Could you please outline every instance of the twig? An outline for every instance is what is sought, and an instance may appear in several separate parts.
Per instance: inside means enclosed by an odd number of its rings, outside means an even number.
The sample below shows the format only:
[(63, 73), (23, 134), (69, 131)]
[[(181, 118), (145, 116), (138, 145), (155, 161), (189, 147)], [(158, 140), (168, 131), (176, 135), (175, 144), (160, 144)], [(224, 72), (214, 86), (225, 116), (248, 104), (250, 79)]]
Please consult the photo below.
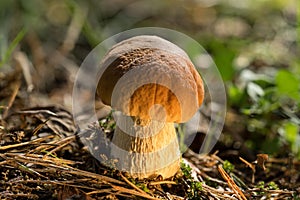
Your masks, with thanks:
[(37, 159), (50, 160), (48, 161), (61, 164), (72, 165), (73, 165), (77, 163), (76, 161), (69, 160), (61, 158), (53, 157), (48, 157), (44, 158), (43, 155), (36, 154), (32, 154), (26, 153), (26, 157), (32, 157), (34, 159), (39, 158)]
[(46, 153), (43, 158), (47, 157), (48, 155), (52, 154), (57, 151), (68, 145), (72, 142), (74, 141), (72, 140), (76, 137), (71, 137), (71, 140), (70, 138), (66, 138), (68, 139), (63, 141), (64, 142), (58, 142), (60, 143), (59, 146), (58, 146), (52, 150)]
[(7, 117), (9, 109), (10, 109), (13, 104), (14, 101), (18, 93), (21, 83), (19, 80), (14, 84), (14, 88), (9, 100), (9, 102), (5, 110), (4, 109), (3, 118), (4, 119)]
[(232, 189), (239, 199), (246, 200), (247, 200), (247, 199), (243, 193), (231, 178), (222, 167), (221, 165), (218, 165), (218, 169), (224, 180), (226, 180), (230, 188)]
[(178, 184), (174, 181), (159, 181), (155, 182), (151, 182), (148, 184), (152, 186), (156, 185), (169, 184), (177, 185), (175, 184)]
[(136, 190), (141, 193), (145, 195), (149, 195), (147, 193), (139, 188), (131, 182), (124, 176), (120, 173), (120, 175), (124, 181)]
[(121, 192), (134, 195), (142, 197), (147, 199), (156, 200), (162, 200), (159, 198), (153, 197), (144, 192), (145, 193), (141, 193), (137, 191), (122, 187), (118, 186), (112, 185), (113, 189), (118, 190), (116, 191)]
[[(217, 196), (218, 198), (222, 198), (231, 199), (235, 200), (237, 198), (233, 198), (229, 196), (229, 193), (228, 191), (221, 191), (209, 186), (205, 184), (202, 184), (202, 186), (203, 190), (210, 194), (211, 195), (215, 197)], [(231, 192), (230, 192), (231, 195), (233, 193)], [(227, 194), (226, 196), (223, 194)]]
[(57, 114), (49, 110), (41, 109), (37, 110), (24, 110), (18, 111), (15, 113), (24, 114), (38, 114), (43, 113), (53, 116), (57, 116)]
[[(41, 177), (47, 179), (47, 177), (46, 177), (34, 170), (24, 165), (19, 162), (14, 160), (10, 160), (10, 163), (9, 161), (6, 163), (4, 164), (9, 164), (15, 168), (16, 168), (22, 171), (27, 172), (33, 175), (33, 174)], [(5, 154), (0, 154), (0, 158), (1, 157), (7, 161), (8, 159)]]
[(288, 194), (293, 195), (294, 192), (292, 191), (276, 190), (269, 190), (258, 188), (255, 188), (247, 190), (250, 192), (251, 191), (255, 192), (253, 191), (262, 191), (268, 193), (284, 194)]
[(66, 55), (73, 49), (78, 38), (80, 34), (80, 32), (84, 24), (85, 20), (87, 16), (88, 10), (86, 7), (80, 7), (79, 5), (75, 5), (74, 13), (73, 17), (69, 26), (66, 34), (63, 43), (59, 49), (62, 55)]
[[(64, 181), (54, 180), (56, 181), (50, 180), (35, 180), (29, 179), (31, 180), (14, 180), (13, 183), (16, 184), (26, 184), (31, 183), (44, 184), (48, 184), (59, 185), (72, 187), (77, 188), (93, 190), (96, 190), (96, 188), (92, 188), (91, 186), (89, 186), (76, 185), (74, 184), (79, 182), (76, 180), (76, 182), (74, 181)], [(82, 179), (86, 181), (89, 179)]]
[(60, 145), (62, 143), (68, 143), (69, 139), (70, 141), (74, 141), (75, 140), (75, 136), (73, 135), (74, 136), (70, 136), (60, 140), (53, 140), (49, 142), (48, 143), (41, 146), (37, 147), (29, 152), (30, 153), (40, 151), (44, 151), (44, 152), (48, 150), (49, 149), (50, 149), (55, 146), (55, 147)]
[(53, 168), (57, 170), (62, 170), (62, 172), (66, 172), (66, 173), (75, 175), (80, 176), (93, 178), (104, 182), (111, 183), (119, 184), (120, 185), (124, 185), (124, 182), (117, 180), (113, 178), (86, 171), (81, 170), (76, 168), (74, 168), (65, 164), (57, 163), (53, 162), (53, 160), (38, 158), (29, 157), (24, 155), (20, 155), (15, 153), (7, 153), (3, 154), (0, 154), (0, 156), (3, 155), (10, 157), (9, 159), (15, 162), (19, 162), (30, 163), (37, 165), (40, 165), (49, 168)]
[(110, 177), (94, 173), (86, 171), (81, 170), (76, 168), (70, 167), (70, 168), (67, 172), (71, 174), (85, 176), (83, 177), (88, 177), (92, 178), (105, 182), (109, 183), (113, 183), (121, 185), (124, 185), (124, 182), (118, 180)]
[(88, 195), (88, 196), (93, 194), (97, 194), (106, 193), (113, 194), (112, 188), (111, 190), (110, 188), (108, 189), (95, 190), (91, 192), (87, 192), (86, 195)]
[(226, 185), (226, 182), (223, 181), (216, 178), (214, 178), (208, 175), (203, 171), (200, 170), (200, 171), (199, 175), (210, 181), (212, 181), (224, 186)]
[(238, 158), (249, 167), (250, 167), (252, 171), (252, 175), (251, 182), (254, 183), (255, 181), (255, 176), (256, 168), (254, 164), (250, 163), (241, 157)]
[(12, 197), (17, 199), (18, 197), (21, 198), (33, 199), (37, 199), (38, 197), (38, 195), (34, 194), (26, 194), (18, 193), (20, 194), (6, 193), (0, 193), (0, 197), (11, 198), (12, 198)]
[(46, 124), (48, 120), (47, 120), (43, 122), (33, 129), (35, 130), (32, 131), (32, 135), (36, 135), (38, 131), (42, 129), (45, 124), (46, 126)]
[(0, 151), (3, 150), (7, 150), (13, 148), (15, 148), (28, 145), (33, 144), (39, 143), (46, 140), (55, 137), (52, 135), (47, 136), (42, 138), (39, 138), (34, 140), (20, 143), (9, 145), (4, 146), (0, 146)]
[(27, 91), (30, 92), (34, 89), (34, 87), (31, 74), (30, 71), (31, 71), (30, 69), (32, 64), (30, 62), (25, 53), (19, 51), (14, 54), (14, 58), (17, 62), (21, 68), (22, 69), (24, 78), (27, 84)]

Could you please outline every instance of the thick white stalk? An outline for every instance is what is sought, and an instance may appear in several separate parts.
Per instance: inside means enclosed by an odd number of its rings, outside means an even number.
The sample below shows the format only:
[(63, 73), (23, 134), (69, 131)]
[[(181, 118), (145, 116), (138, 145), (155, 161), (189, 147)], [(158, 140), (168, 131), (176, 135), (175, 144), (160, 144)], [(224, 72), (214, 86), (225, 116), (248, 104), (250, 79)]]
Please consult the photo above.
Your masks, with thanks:
[(177, 137), (173, 123), (160, 122), (151, 120), (145, 120), (135, 119), (129, 116), (122, 115), (117, 117), (117, 126), (112, 141), (111, 156), (117, 160), (116, 167), (121, 170), (126, 171), (132, 176), (140, 179), (144, 178), (155, 177), (161, 175), (164, 179), (172, 176), (179, 170), (180, 164), (180, 152)]

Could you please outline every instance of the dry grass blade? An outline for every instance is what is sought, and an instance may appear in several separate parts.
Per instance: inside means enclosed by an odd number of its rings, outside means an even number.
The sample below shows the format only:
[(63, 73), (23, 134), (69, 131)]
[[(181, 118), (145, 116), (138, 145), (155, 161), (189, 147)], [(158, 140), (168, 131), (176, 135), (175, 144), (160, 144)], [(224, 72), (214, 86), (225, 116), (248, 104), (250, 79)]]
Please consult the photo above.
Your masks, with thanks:
[(44, 109), (40, 109), (38, 110), (24, 110), (18, 111), (15, 113), (22, 114), (36, 114), (43, 113), (47, 114), (51, 116), (57, 116), (57, 114), (49, 110)]
[[(68, 112), (54, 107), (38, 107), (19, 112), (6, 118), (0, 130), (0, 136), (14, 136), (13, 129), (7, 129), (9, 122), (20, 117), (21, 127), (25, 126), (26, 130), (22, 141), (30, 138), (31, 141), (18, 143), (14, 140), (7, 139), (6, 146), (0, 146), (0, 166), (1, 174), (0, 189), (6, 192), (0, 192), (0, 199), (9, 194), (8, 199), (34, 199), (43, 198), (40, 188), (46, 191), (48, 198), (56, 192), (59, 198), (69, 198), (75, 195), (88, 199), (156, 199), (181, 200), (189, 198), (200, 199), (217, 199), (246, 200), (245, 194), (256, 198), (272, 197), (280, 199), (291, 198), (299, 193), (292, 191), (268, 188), (266, 183), (264, 188), (252, 186), (248, 174), (244, 172), (245, 164), (254, 170), (257, 164), (249, 162), (240, 157), (242, 163), (235, 165), (234, 173), (228, 175), (220, 165), (226, 163), (216, 153), (199, 155), (192, 152), (184, 154), (186, 159), (199, 170), (195, 170), (198, 178), (202, 183), (201, 188), (196, 194), (189, 178), (179, 175), (170, 180), (145, 180), (135, 184), (123, 174), (115, 170), (102, 165), (84, 148), (80, 147), (74, 133), (76, 128), (69, 122), (73, 119)], [(270, 169), (285, 169), (287, 165), (291, 165), (285, 173), (289, 175), (291, 181), (299, 188), (297, 172), (299, 164), (294, 160), (276, 160), (271, 158), (266, 165)], [(249, 188), (241, 184), (240, 179), (244, 183), (250, 183)], [(39, 196), (29, 196), (35, 193)], [(13, 144), (9, 143), (10, 141), (18, 144)], [(255, 171), (258, 175), (261, 171)]]
[(74, 168), (63, 163), (56, 163), (52, 160), (40, 158), (35, 157), (35, 158), (30, 157), (23, 155), (14, 154), (10, 153), (4, 154), (7, 155), (11, 156), (11, 159), (15, 159), (15, 160), (26, 163), (30, 163), (43, 166), (45, 167), (52, 168), (59, 170), (62, 170), (62, 174), (64, 172), (67, 174), (71, 174), (80, 176), (84, 177), (88, 177), (93, 178), (99, 180), (103, 182), (112, 183), (123, 185), (124, 185), (124, 183), (113, 178), (86, 171), (81, 170), (76, 168)]
[[(54, 152), (60, 149), (64, 146), (62, 146), (60, 145), (66, 144), (70, 144), (70, 143), (75, 141), (76, 137), (73, 135), (74, 136), (70, 136), (59, 140), (54, 140), (50, 141), (47, 143), (37, 147), (29, 152), (29, 153), (36, 152), (40, 152), (40, 151), (44, 152), (48, 152), (52, 151)], [(55, 150), (55, 151), (51, 150), (48, 150), (54, 147), (60, 147), (60, 148)], [(50, 152), (49, 154), (51, 154)]]
[(91, 196), (89, 195), (97, 194), (101, 194), (106, 193), (113, 194), (113, 189), (103, 189), (99, 190), (95, 190), (91, 192), (86, 193), (86, 195)]
[(76, 175), (80, 175), (80, 176), (93, 178), (103, 182), (110, 183), (118, 184), (121, 185), (125, 185), (125, 183), (116, 179), (106, 176), (90, 172), (81, 170), (76, 168), (72, 168), (70, 167), (68, 171), (68, 173)]
[(51, 184), (55, 185), (66, 186), (76, 188), (86, 189), (91, 190), (95, 190), (97, 189), (90, 186), (84, 185), (79, 185), (80, 182), (90, 182), (90, 179), (80, 179), (78, 180), (67, 181), (51, 180), (15, 180), (14, 183), (19, 184), (30, 184), (34, 183), (42, 185), (45, 184)]
[(10, 162), (28, 163), (35, 165), (39, 165), (45, 167), (53, 168), (61, 170), (69, 170), (68, 166), (66, 165), (60, 164), (58, 165), (49, 160), (45, 160), (41, 158), (33, 157), (28, 157), (28, 156), (16, 153), (3, 153), (5, 154), (0, 154), (0, 156), (5, 157), (5, 159), (9, 161)]
[(136, 190), (142, 194), (146, 196), (152, 197), (144, 191), (139, 188), (131, 182), (124, 176), (121, 174), (120, 173), (121, 178), (128, 184)]
[(9, 109), (10, 109), (13, 104), (14, 101), (17, 95), (21, 85), (21, 83), (19, 80), (15, 82), (13, 88), (14, 88), (12, 93), (9, 99), (8, 105), (7, 106), (3, 113), (3, 119), (5, 119), (7, 117)]
[(236, 198), (230, 196), (229, 194), (233, 194), (230, 192), (230, 193), (226, 191), (221, 191), (209, 186), (205, 184), (202, 185), (204, 191), (207, 193), (208, 193), (216, 199), (229, 199), (236, 200)]
[(247, 200), (247, 199), (243, 193), (240, 189), (231, 178), (226, 172), (221, 165), (218, 165), (218, 169), (224, 180), (226, 180), (230, 188), (232, 189), (239, 199), (246, 200)]
[(153, 181), (148, 184), (154, 186), (155, 185), (170, 184), (176, 185), (177, 183), (174, 181), (170, 181), (164, 180), (166, 181), (157, 181), (155, 182)]
[(28, 145), (39, 144), (44, 141), (50, 139), (54, 137), (53, 135), (50, 135), (42, 138), (38, 138), (34, 140), (29, 141), (15, 144), (3, 146), (0, 146), (0, 151), (2, 150), (6, 150), (10, 149), (24, 146)]
[(49, 178), (41, 174), (35, 170), (20, 163), (16, 162), (17, 166), (19, 167), (16, 167), (22, 171), (27, 172), (33, 175), (35, 175), (42, 178), (47, 179)]
[(249, 167), (252, 171), (252, 175), (251, 182), (254, 183), (255, 181), (255, 175), (254, 177), (256, 170), (255, 165), (247, 161), (241, 157), (238, 158)]
[(75, 139), (75, 135), (74, 137), (65, 138), (62, 143), (61, 140), (59, 143), (58, 141), (58, 146), (52, 150), (48, 152), (44, 155), (44, 158), (47, 157), (47, 156), (52, 154), (56, 152), (57, 151), (58, 151), (64, 147), (70, 144)]
[(22, 68), (23, 74), (24, 77), (27, 84), (27, 91), (30, 92), (34, 89), (33, 81), (32, 80), (31, 69), (32, 65), (25, 53), (19, 51), (14, 54), (14, 58), (17, 62), (20, 67)]
[(79, 7), (79, 5), (76, 5), (73, 17), (69, 26), (64, 40), (62, 45), (59, 50), (60, 50), (61, 54), (65, 56), (66, 55), (75, 47), (75, 44), (78, 39), (81, 30), (87, 16), (88, 10), (86, 7)]
[(33, 169), (30, 168), (22, 164), (21, 163), (11, 159), (8, 159), (6, 155), (4, 154), (0, 154), (0, 157), (4, 159), (5, 159), (5, 160), (3, 164), (9, 165), (20, 170), (28, 173), (32, 175), (34, 175), (47, 179), (47, 178), (48, 177), (44, 176), (38, 172)]
[[(46, 161), (44, 162), (50, 162), (55, 163), (59, 165), (72, 165), (76, 164), (76, 161), (74, 161), (66, 159), (56, 157), (52, 157), (48, 156), (49, 157), (44, 157), (43, 155), (35, 154), (34, 154), (27, 153), (23, 155), (29, 158), (31, 157), (33, 159), (42, 159)], [(9, 155), (12, 153), (7, 153), (7, 155)]]
[(144, 192), (145, 193), (143, 193), (130, 189), (118, 186), (112, 185), (113, 189), (115, 189), (115, 190), (119, 192), (117, 193), (122, 193), (134, 195), (148, 199), (153, 200), (161, 200), (161, 198), (159, 198), (153, 197)]
[(4, 197), (6, 198), (4, 199), (12, 197), (15, 198), (21, 198), (34, 199), (38, 199), (38, 195), (32, 194), (17, 194), (9, 193), (1, 194), (0, 192), (0, 198), (1, 196)]
[(45, 124), (46, 126), (46, 124), (48, 120), (45, 121), (40, 124), (32, 131), (34, 136), (35, 135), (39, 132), (38, 131), (42, 129)]

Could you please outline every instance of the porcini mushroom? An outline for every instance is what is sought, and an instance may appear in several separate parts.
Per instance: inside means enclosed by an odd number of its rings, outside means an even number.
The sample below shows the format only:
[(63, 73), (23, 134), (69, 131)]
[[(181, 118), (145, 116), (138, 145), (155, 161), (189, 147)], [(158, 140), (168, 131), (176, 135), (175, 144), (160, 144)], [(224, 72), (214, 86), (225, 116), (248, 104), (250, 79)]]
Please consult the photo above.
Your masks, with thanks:
[(181, 157), (174, 124), (188, 121), (195, 113), (199, 108), (202, 103), (204, 96), (204, 88), (202, 80), (188, 56), (183, 50), (174, 44), (162, 38), (155, 36), (142, 35), (133, 37), (123, 41), (113, 46), (104, 57), (101, 63), (103, 71), (97, 87), (97, 94), (105, 105), (110, 105), (115, 111), (115, 115), (117, 125), (112, 140), (113, 146), (111, 151), (111, 155), (119, 160), (117, 164), (118, 168), (126, 171), (132, 176), (140, 179), (152, 177), (160, 175), (164, 178), (168, 178), (174, 175), (179, 170)]

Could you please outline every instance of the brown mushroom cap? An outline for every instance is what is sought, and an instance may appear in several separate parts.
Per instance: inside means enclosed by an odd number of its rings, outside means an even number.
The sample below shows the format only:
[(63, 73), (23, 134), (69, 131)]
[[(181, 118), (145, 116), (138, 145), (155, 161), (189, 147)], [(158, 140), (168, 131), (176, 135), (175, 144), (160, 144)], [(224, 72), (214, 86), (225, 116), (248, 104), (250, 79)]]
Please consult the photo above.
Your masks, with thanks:
[(159, 120), (163, 120), (169, 122), (184, 122), (190, 119), (194, 114), (202, 103), (204, 96), (204, 88), (202, 80), (186, 53), (180, 48), (174, 44), (166, 40), (156, 36), (148, 36), (144, 35), (130, 38), (115, 45), (104, 57), (101, 64), (104, 70), (97, 87), (97, 94), (106, 105), (110, 105), (115, 109), (129, 116), (134, 116), (144, 120), (150, 119)]

